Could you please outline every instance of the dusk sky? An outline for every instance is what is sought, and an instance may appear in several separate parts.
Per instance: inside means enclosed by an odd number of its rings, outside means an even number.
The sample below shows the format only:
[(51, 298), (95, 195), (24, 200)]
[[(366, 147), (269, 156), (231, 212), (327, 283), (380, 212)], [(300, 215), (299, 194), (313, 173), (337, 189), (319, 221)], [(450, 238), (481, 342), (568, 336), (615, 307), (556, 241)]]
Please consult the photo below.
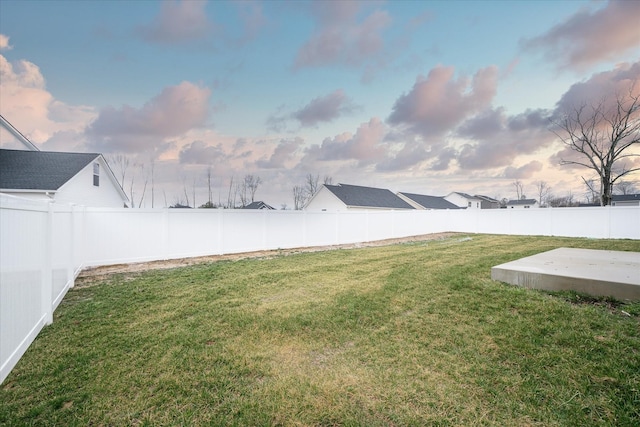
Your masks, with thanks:
[[(263, 180), (255, 196), (277, 208), (293, 208), (292, 186), (302, 184), (306, 174), (332, 177), (334, 182), (440, 196), (456, 191), (499, 198), (515, 198), (514, 179), (523, 182), (525, 195), (535, 197), (535, 181), (547, 181), (555, 195), (585, 195), (580, 176), (591, 177), (589, 170), (560, 166), (564, 148), (550, 129), (551, 120), (576, 103), (600, 99), (628, 89), (640, 76), (640, 1), (414, 1), (332, 2), (76, 1), (1, 1), (0, 6), (0, 113), (42, 150), (124, 154), (145, 167), (130, 168), (129, 175), (140, 186), (154, 158), (156, 207), (174, 203), (195, 185), (197, 206), (208, 201), (206, 171), (211, 166), (214, 202), (226, 201), (229, 181), (252, 173)], [(13, 148), (16, 144), (4, 130), (0, 135), (3, 148)], [(150, 207), (149, 187), (143, 206)], [(627, 179), (640, 181), (638, 174)]]

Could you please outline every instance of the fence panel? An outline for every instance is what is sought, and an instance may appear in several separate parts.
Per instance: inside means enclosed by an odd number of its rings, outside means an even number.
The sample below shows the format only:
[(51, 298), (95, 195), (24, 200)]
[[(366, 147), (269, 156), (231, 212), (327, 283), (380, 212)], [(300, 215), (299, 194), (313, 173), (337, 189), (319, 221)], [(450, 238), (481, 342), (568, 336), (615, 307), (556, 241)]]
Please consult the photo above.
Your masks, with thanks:
[(303, 211), (264, 211), (260, 214), (264, 217), (266, 230), (266, 246), (275, 249), (287, 249), (307, 246), (306, 213)]
[(46, 271), (46, 266), (50, 263), (47, 244), (49, 240), (49, 215), (47, 203), (26, 200), (0, 195), (0, 292), (0, 383), (4, 380), (50, 318), (51, 307), (46, 306), (47, 299), (51, 299), (52, 290), (47, 280), (51, 273)]
[(77, 207), (27, 200), (0, 194), (0, 383), (5, 378), (44, 325), (52, 321), (52, 313), (73, 283), (74, 277), (83, 267), (285, 248), (345, 244), (448, 231), (458, 232), (530, 235), (549, 235), (573, 237), (640, 239), (640, 207), (631, 207), (423, 211), (360, 211), (326, 212), (287, 211), (141, 209), (116, 209)]

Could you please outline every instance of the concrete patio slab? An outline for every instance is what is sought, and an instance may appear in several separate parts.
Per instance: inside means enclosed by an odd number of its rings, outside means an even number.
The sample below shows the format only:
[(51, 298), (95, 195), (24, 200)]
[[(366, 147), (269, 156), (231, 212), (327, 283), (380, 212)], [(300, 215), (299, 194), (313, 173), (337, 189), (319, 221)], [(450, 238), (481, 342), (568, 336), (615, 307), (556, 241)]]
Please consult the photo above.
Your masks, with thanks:
[(491, 279), (528, 288), (554, 291), (571, 290), (596, 296), (610, 296), (620, 300), (640, 300), (640, 252), (630, 252), (563, 248), (553, 250), (492, 267), (491, 272)]

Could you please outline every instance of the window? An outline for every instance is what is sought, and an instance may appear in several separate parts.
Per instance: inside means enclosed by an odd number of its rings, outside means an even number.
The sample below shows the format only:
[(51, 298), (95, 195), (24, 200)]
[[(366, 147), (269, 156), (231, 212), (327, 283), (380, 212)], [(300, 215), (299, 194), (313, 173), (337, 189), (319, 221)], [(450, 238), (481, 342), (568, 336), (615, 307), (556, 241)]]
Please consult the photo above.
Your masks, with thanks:
[(95, 186), (99, 186), (99, 163), (94, 163), (93, 166), (93, 185)]
[(469, 201), (468, 203), (468, 207), (472, 207), (472, 202)]

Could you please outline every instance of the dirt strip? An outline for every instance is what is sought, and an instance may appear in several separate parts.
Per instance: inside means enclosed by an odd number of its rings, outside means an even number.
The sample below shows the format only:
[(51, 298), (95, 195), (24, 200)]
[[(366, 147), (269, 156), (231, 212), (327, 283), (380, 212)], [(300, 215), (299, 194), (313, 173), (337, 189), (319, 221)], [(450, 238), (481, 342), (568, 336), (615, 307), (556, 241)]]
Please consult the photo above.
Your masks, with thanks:
[(458, 234), (446, 232), (407, 237), (351, 244), (320, 246), (297, 248), (259, 251), (240, 253), (165, 260), (137, 263), (111, 265), (87, 268), (81, 271), (75, 282), (76, 287), (90, 286), (106, 279), (112, 274), (128, 274), (151, 270), (168, 269), (224, 260), (237, 260), (253, 258), (269, 258), (307, 252), (316, 252), (340, 249), (348, 249), (394, 245), (394, 244), (446, 239)]

